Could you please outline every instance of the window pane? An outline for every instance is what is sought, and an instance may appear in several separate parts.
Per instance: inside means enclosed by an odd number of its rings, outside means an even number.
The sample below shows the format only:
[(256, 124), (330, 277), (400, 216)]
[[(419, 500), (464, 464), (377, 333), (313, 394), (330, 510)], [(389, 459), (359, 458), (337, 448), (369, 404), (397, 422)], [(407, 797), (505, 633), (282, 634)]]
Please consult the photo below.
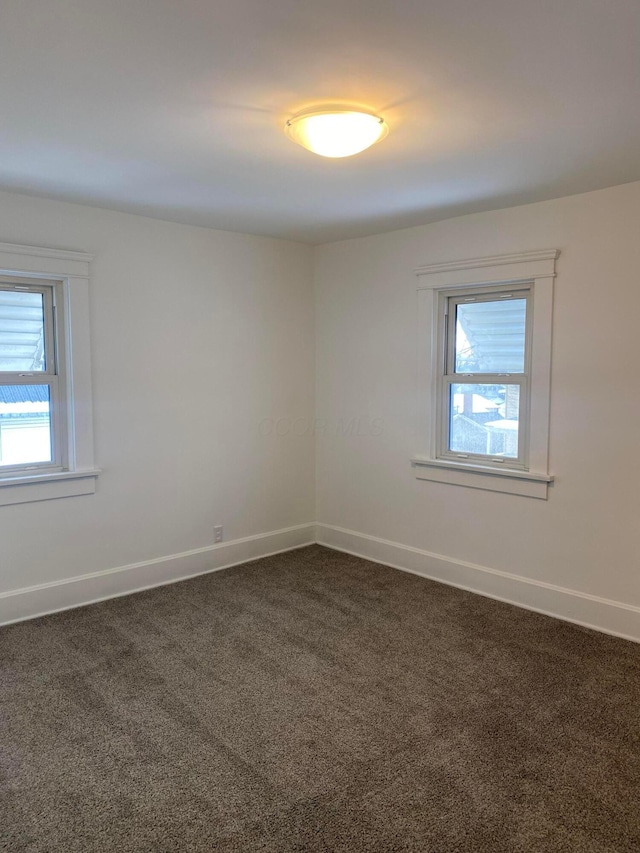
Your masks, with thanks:
[(524, 373), (525, 358), (526, 299), (507, 299), (491, 301), (463, 303), (457, 305), (456, 322), (455, 359), (455, 373)]
[(496, 457), (518, 458), (519, 390), (519, 385), (452, 384), (450, 388), (450, 419), (449, 450), (456, 452), (488, 455)]
[(50, 414), (50, 390), (48, 385), (0, 385), (0, 467), (24, 464), (32, 464), (52, 461)]
[(44, 333), (44, 299), (42, 293), (0, 290), (0, 371), (33, 372), (45, 370)]

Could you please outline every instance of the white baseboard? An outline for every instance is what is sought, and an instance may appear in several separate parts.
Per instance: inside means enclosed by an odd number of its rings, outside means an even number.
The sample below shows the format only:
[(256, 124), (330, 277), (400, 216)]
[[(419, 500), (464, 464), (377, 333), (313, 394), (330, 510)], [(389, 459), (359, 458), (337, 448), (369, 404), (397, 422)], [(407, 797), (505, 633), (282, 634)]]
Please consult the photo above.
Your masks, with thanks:
[(0, 626), (125, 595), (231, 567), (255, 559), (307, 546), (316, 542), (324, 546), (547, 615), (640, 643), (640, 607), (588, 594), (444, 556), (331, 525), (309, 523), (164, 557), (6, 592), (0, 594)]
[(521, 607), (640, 643), (640, 607), (591, 595), (551, 584), (522, 577), (483, 566), (461, 561), (372, 536), (325, 524), (316, 524), (317, 543), (327, 547), (460, 588)]
[(21, 621), (183, 580), (199, 575), (231, 567), (247, 561), (306, 546), (315, 543), (315, 525), (310, 523), (222, 543), (207, 547), (137, 563), (20, 589), (0, 594), (0, 625)]

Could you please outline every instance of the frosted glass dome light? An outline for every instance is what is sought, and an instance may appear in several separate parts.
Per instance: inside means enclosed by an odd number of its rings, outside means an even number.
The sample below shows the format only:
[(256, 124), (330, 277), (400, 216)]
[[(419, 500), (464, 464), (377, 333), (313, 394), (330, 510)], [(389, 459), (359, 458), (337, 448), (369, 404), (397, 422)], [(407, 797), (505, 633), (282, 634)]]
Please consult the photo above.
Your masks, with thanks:
[(371, 113), (349, 108), (325, 108), (310, 111), (296, 115), (286, 122), (285, 132), (290, 139), (315, 153), (325, 157), (336, 158), (351, 156), (368, 148), (386, 136), (388, 132), (388, 127), (383, 119)]

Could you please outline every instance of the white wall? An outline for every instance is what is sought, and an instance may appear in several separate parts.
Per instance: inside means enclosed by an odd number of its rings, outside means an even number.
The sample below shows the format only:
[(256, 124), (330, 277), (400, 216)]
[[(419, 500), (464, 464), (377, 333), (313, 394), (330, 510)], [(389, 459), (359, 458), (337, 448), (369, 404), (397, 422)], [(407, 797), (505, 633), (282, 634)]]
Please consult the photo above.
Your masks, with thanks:
[(92, 346), (96, 463), (102, 470), (95, 495), (0, 507), (0, 593), (204, 547), (213, 544), (213, 524), (224, 524), (225, 539), (231, 540), (314, 521), (313, 434), (279, 436), (259, 427), (262, 419), (277, 416), (311, 419), (313, 412), (314, 341), (311, 248), (294, 243), (185, 226), (79, 206), (3, 193), (0, 197), (0, 241), (94, 252), (91, 289)]
[[(136, 569), (129, 584), (117, 573), (107, 578), (30, 592), (15, 607), (9, 592), (211, 546), (214, 524), (224, 524), (226, 541), (319, 521), (319, 538), (326, 542), (640, 639), (640, 568), (638, 556), (640, 394), (636, 376), (640, 289), (640, 183), (316, 248), (315, 351), (313, 290), (314, 250), (299, 244), (197, 228), (11, 194), (0, 194), (0, 241), (84, 250), (95, 254), (91, 295), (96, 461), (103, 470), (96, 495), (0, 507), (0, 622), (219, 565), (308, 539), (312, 529), (228, 550)], [(547, 502), (416, 480), (408, 459), (425, 449), (416, 428), (416, 281), (412, 269), (427, 263), (541, 248), (561, 248), (556, 284), (551, 415), (551, 469), (556, 477)], [(628, 609), (607, 617), (601, 598), (625, 603)], [(315, 494), (314, 476), (314, 358), (317, 364)], [(469, 564), (493, 570), (476, 582)], [(400, 550), (366, 536), (400, 543)]]
[[(640, 395), (637, 376), (640, 311), (640, 182), (544, 203), (459, 218), (432, 225), (318, 247), (316, 256), (317, 416), (321, 425), (317, 446), (317, 518), (320, 523), (339, 527), (590, 595), (640, 606), (639, 513)], [(411, 270), (423, 264), (545, 248), (560, 248), (555, 295), (550, 448), (551, 471), (556, 477), (547, 502), (416, 480), (408, 459), (427, 450), (416, 431), (417, 281)], [(352, 419), (360, 419), (360, 434), (341, 435)], [(382, 429), (368, 429), (367, 423), (381, 418)]]

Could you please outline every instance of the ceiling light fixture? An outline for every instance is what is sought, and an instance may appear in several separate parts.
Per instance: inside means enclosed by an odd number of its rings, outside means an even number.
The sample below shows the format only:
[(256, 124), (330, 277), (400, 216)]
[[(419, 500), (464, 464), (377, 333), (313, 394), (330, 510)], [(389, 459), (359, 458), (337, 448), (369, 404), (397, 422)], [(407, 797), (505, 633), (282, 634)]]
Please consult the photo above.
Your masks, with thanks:
[(290, 139), (311, 151), (324, 157), (335, 158), (347, 157), (363, 151), (385, 137), (389, 128), (382, 118), (366, 111), (344, 107), (327, 106), (299, 113), (288, 120), (285, 126), (285, 132)]

